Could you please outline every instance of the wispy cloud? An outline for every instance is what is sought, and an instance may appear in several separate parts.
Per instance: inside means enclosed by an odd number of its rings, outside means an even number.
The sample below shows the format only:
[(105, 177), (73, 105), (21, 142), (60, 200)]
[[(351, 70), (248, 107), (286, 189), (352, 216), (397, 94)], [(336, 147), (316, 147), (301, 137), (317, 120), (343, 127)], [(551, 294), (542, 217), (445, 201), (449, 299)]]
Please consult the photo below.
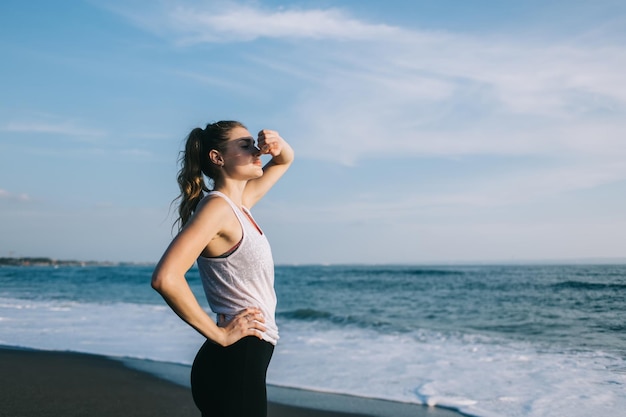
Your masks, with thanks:
[[(170, 42), (190, 47), (199, 43), (248, 42), (263, 39), (274, 40), (273, 55), (261, 54), (245, 58), (255, 62), (255, 77), (262, 70), (269, 77), (283, 77), (300, 83), (283, 115), (285, 121), (283, 129), (298, 135), (297, 151), (302, 156), (351, 164), (374, 159), (379, 155), (409, 157), (431, 156), (496, 155), (540, 156), (555, 159), (550, 182), (559, 190), (587, 187), (589, 177), (599, 184), (626, 178), (626, 172), (613, 168), (626, 157), (626, 72), (626, 47), (612, 33), (616, 27), (599, 22), (593, 33), (582, 33), (572, 39), (518, 37), (430, 31), (359, 20), (345, 9), (329, 8), (262, 8), (258, 3), (173, 1), (160, 3), (161, 7), (151, 16), (125, 8), (122, 13), (136, 24), (166, 37)], [(195, 77), (201, 82), (225, 85), (223, 81), (209, 77)], [(522, 183), (542, 184), (531, 171)], [(557, 174), (564, 164), (569, 166), (567, 174)], [(533, 186), (519, 185), (533, 195)]]
[[(626, 76), (621, 69), (626, 65), (626, 48), (613, 47), (599, 50), (589, 46), (549, 45), (542, 49), (536, 45), (513, 42), (496, 44), (488, 39), (469, 39), (458, 36), (450, 42), (439, 41), (426, 46), (400, 42), (387, 47), (373, 46), (368, 54), (355, 54), (348, 49), (342, 50), (343, 62), (350, 70), (338, 72), (336, 67), (323, 68), (318, 81), (294, 108), (301, 113), (295, 120), (317, 140), (307, 142), (329, 154), (335, 149), (340, 154), (350, 153), (352, 158), (388, 150), (414, 154), (448, 153), (453, 154), (476, 153), (537, 153), (569, 151), (580, 146), (591, 148), (599, 141), (615, 142), (621, 140), (626, 110)], [(585, 139), (578, 132), (582, 126), (588, 135)]]
[(238, 7), (212, 11), (209, 7), (203, 8), (179, 6), (171, 12), (172, 27), (182, 34), (185, 42), (247, 41), (263, 38), (317, 39), (371, 40), (383, 37), (396, 36), (403, 31), (383, 24), (369, 24), (351, 18), (338, 9), (316, 10), (264, 10), (247, 6), (237, 5)]
[[(272, 59), (259, 56), (250, 58), (272, 72), (303, 80), (291, 119), (309, 133), (315, 145), (302, 150), (316, 157), (327, 157), (333, 148), (340, 153), (350, 151), (352, 160), (396, 145), (404, 146), (403, 153), (449, 152), (453, 154), (492, 152), (560, 151), (558, 143), (567, 147), (566, 140), (549, 136), (562, 129), (567, 135), (582, 123), (596, 141), (606, 121), (612, 134), (625, 126), (621, 122), (626, 111), (626, 47), (609, 39), (598, 47), (599, 34), (595, 33), (591, 43), (582, 35), (573, 41), (542, 39), (538, 41), (486, 35), (426, 31), (361, 21), (340, 9), (269, 8), (238, 2), (203, 2), (167, 1), (148, 14), (116, 5), (118, 12), (149, 30), (159, 31), (176, 43), (246, 42), (265, 37), (285, 41)], [(185, 72), (180, 73), (202, 82), (225, 87), (239, 85), (236, 81)], [(341, 147), (337, 142), (335, 132), (341, 137)], [(324, 39), (323, 48), (314, 42)]]
[(279, 219), (284, 222), (321, 224), (331, 222), (341, 223), (395, 224), (399, 225), (416, 223), (416, 219), (431, 221), (438, 219), (463, 222), (467, 219), (496, 212), (507, 212), (518, 207), (537, 207), (535, 203), (574, 191), (590, 189), (612, 183), (626, 178), (626, 165), (618, 163), (612, 163), (607, 166), (591, 163), (578, 163), (559, 166), (549, 166), (538, 169), (525, 168), (514, 172), (506, 172), (478, 180), (474, 178), (456, 179), (454, 184), (447, 184), (443, 189), (427, 190), (414, 189), (409, 192), (401, 193), (386, 191), (383, 199), (379, 190), (326, 201), (321, 205), (288, 201), (283, 204), (258, 209), (260, 215)]
[(71, 122), (60, 122), (54, 123), (35, 121), (26, 121), (24, 122), (10, 122), (6, 124), (1, 128), (3, 131), (21, 133), (57, 134), (74, 137), (92, 138), (105, 136), (105, 132), (100, 130), (81, 127)]
[(0, 189), (0, 200), (10, 201), (27, 202), (31, 201), (32, 199), (28, 194), (24, 193), (18, 194), (12, 193), (6, 190), (2, 189)]
[(404, 31), (399, 28), (384, 24), (369, 23), (353, 18), (347, 13), (338, 8), (318, 9), (286, 8), (282, 7), (273, 9), (232, 1), (216, 1), (194, 2), (181, 0), (171, 1), (150, 2), (151, 7), (136, 7), (139, 3), (100, 2), (100, 5), (125, 17), (137, 25), (154, 33), (166, 36), (174, 36), (177, 42), (184, 44), (192, 44), (210, 42), (244, 42), (262, 38), (273, 39), (319, 39), (368, 40), (400, 36)]
[[(0, 127), (0, 131), (18, 134), (53, 135), (75, 142), (79, 142), (82, 146), (63, 146), (57, 141), (49, 141), (47, 145), (38, 144), (34, 147), (27, 141), (19, 141), (19, 146), (24, 149), (28, 148), (30, 152), (51, 157), (72, 157), (76, 158), (95, 157), (99, 158), (108, 157), (114, 158), (121, 157), (148, 160), (155, 160), (155, 152), (149, 146), (153, 140), (170, 140), (172, 136), (161, 133), (148, 133), (142, 132), (137, 134), (127, 133), (116, 136), (122, 140), (114, 141), (104, 140), (109, 134), (102, 130), (87, 128), (70, 121), (52, 122), (30, 121), (20, 121), (18, 122), (8, 122)], [(137, 140), (148, 143), (145, 148), (138, 147)], [(4, 196), (16, 199), (16, 195), (10, 195), (5, 192)]]

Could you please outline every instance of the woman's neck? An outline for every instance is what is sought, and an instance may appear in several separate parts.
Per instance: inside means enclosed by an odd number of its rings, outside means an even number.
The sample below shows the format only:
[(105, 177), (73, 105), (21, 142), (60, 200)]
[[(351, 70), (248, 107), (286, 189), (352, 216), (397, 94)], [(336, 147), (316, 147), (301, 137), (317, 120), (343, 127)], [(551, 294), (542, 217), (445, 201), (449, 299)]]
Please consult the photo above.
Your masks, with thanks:
[(215, 185), (214, 190), (223, 193), (239, 207), (243, 206), (243, 195), (247, 181), (225, 180)]

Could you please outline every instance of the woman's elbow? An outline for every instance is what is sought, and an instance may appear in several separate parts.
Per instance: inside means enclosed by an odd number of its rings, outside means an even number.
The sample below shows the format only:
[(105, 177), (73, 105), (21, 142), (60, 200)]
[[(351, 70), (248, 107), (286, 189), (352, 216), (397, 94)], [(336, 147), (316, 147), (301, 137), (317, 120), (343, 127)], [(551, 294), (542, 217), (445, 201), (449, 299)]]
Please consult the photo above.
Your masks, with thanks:
[(163, 273), (162, 274), (159, 270), (155, 270), (152, 276), (151, 283), (151, 287), (158, 292), (162, 294), (164, 292), (166, 285), (166, 280)]

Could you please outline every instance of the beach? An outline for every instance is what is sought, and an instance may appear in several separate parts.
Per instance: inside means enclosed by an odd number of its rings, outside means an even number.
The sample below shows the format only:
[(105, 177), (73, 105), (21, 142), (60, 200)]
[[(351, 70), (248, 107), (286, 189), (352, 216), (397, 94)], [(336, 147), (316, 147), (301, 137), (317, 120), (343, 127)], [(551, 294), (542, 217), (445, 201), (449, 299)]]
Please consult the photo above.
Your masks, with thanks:
[[(0, 403), (0, 417), (90, 416), (134, 416), (141, 417), (156, 416), (187, 417), (200, 415), (193, 402), (189, 388), (127, 366), (123, 362), (103, 356), (79, 353), (46, 351), (0, 347)], [(268, 417), (371, 417), (393, 414), (393, 403), (389, 401), (387, 413), (380, 414), (380, 409), (373, 414), (364, 414), (310, 407), (297, 406), (271, 401), (268, 405)], [(460, 415), (447, 410), (415, 406), (413, 417), (450, 417)], [(318, 394), (317, 398), (324, 407), (324, 394)], [(350, 400), (346, 400), (339, 408), (350, 406)], [(302, 401), (294, 397), (293, 402)]]

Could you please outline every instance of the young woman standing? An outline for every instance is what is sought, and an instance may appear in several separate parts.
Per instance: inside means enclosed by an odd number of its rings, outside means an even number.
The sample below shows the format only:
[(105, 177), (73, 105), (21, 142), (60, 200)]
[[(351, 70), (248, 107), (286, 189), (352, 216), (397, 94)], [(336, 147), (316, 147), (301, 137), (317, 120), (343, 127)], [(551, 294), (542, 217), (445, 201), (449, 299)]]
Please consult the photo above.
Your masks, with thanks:
[[(192, 395), (203, 417), (265, 417), (267, 413), (266, 384), (266, 371), (278, 338), (275, 316), (274, 266), (270, 246), (262, 230), (248, 210), (257, 203), (287, 170), (293, 160), (293, 150), (275, 131), (263, 130), (258, 134), (257, 143), (243, 124), (233, 121), (221, 121), (194, 130), (189, 134), (182, 157), (178, 180), (181, 191), (179, 206), (179, 232), (165, 252), (153, 273), (152, 285), (179, 316), (207, 339), (195, 358), (191, 374)], [(192, 292), (184, 276), (196, 261), (210, 308), (217, 316), (215, 321), (202, 309)], [(260, 157), (263, 152), (273, 158), (262, 168)], [(213, 182), (212, 191), (205, 185), (204, 176)]]

